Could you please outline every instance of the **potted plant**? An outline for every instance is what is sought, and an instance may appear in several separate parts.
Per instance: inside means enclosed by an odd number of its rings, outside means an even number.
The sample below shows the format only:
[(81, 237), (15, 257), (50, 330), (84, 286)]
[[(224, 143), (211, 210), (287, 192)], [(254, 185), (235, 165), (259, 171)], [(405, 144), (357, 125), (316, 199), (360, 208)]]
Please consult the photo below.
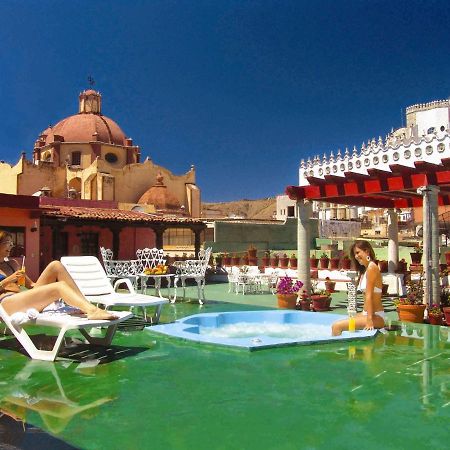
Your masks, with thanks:
[(299, 290), (303, 287), (303, 283), (299, 280), (295, 281), (290, 277), (281, 277), (276, 289), (277, 299), (279, 308), (295, 309), (298, 294)]
[(241, 259), (238, 255), (234, 254), (233, 253), (231, 260), (232, 265), (235, 266), (239, 266), (240, 264), (240, 259)]
[(289, 265), (291, 269), (297, 269), (298, 265), (298, 262), (297, 257), (295, 253), (292, 253), (289, 259)]
[(330, 259), (330, 270), (339, 270), (339, 266), (340, 258), (338, 257), (333, 257), (331, 258)]
[(423, 287), (421, 279), (417, 281), (409, 281), (406, 286), (407, 293), (406, 297), (398, 298), (395, 303), (399, 317), (399, 320), (409, 322), (422, 323), (426, 306), (423, 302)]
[(270, 264), (272, 268), (277, 268), (279, 263), (279, 255), (276, 253), (275, 253), (271, 256), (270, 260)]
[(256, 258), (257, 254), (257, 248), (252, 245), (254, 244), (250, 244), (249, 248), (247, 250), (248, 258)]
[(315, 255), (311, 256), (310, 257), (310, 265), (311, 269), (317, 270), (318, 268), (318, 263), (319, 259), (315, 257)]
[(379, 268), (381, 273), (387, 273), (388, 271), (388, 261), (384, 260), (380, 260), (378, 263)]
[(270, 251), (268, 250), (266, 250), (262, 259), (262, 263), (263, 267), (269, 267), (270, 265)]
[(443, 314), (441, 309), (439, 305), (435, 304), (432, 304), (428, 309), (428, 315), (429, 323), (432, 325), (442, 325), (442, 320)]
[(287, 255), (288, 254), (283, 254), (279, 259), (279, 263), (281, 268), (283, 269), (287, 269), (289, 264), (289, 259)]
[(328, 269), (329, 259), (328, 255), (326, 253), (322, 253), (320, 256), (320, 268), (323, 269)]
[(303, 290), (300, 294), (299, 297), (299, 301), (298, 306), (301, 308), (298, 308), (304, 311), (310, 311), (311, 309), (311, 299), (307, 292), (308, 291)]
[(351, 268), (351, 260), (349, 256), (350, 255), (345, 254), (342, 260), (342, 269), (346, 270), (350, 270)]
[(244, 256), (243, 254), (241, 261), (242, 259), (242, 264), (245, 265), (249, 265), (249, 258), (247, 254), (248, 253), (244, 253)]
[(223, 255), (222, 253), (218, 253), (215, 257), (215, 261), (216, 267), (222, 267), (223, 261)]
[(312, 307), (313, 311), (319, 312), (324, 311), (329, 311), (331, 301), (331, 297), (330, 293), (325, 290), (318, 289), (318, 281), (312, 282), (311, 287), (311, 295)]
[(224, 254), (223, 252), (222, 264), (225, 266), (231, 266), (231, 257), (226, 251)]
[(400, 259), (402, 260), (398, 261), (396, 271), (398, 273), (405, 273), (407, 270), (407, 264), (405, 260), (406, 259)]
[(423, 251), (423, 249), (420, 245), (415, 247), (415, 251), (410, 253), (411, 259), (411, 263), (417, 265), (421, 264), (422, 257)]
[(327, 292), (332, 293), (335, 291), (335, 287), (336, 283), (337, 282), (331, 281), (329, 277), (326, 277), (325, 280), (325, 288)]

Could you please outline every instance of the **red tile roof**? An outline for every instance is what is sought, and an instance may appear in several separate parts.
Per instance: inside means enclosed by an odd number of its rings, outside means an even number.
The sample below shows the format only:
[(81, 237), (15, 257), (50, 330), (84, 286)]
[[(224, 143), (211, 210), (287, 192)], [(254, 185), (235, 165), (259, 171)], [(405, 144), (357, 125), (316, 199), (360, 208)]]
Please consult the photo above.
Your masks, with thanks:
[(59, 206), (53, 206), (41, 205), (40, 208), (44, 217), (53, 217), (96, 220), (101, 221), (113, 221), (139, 223), (152, 223), (203, 224), (204, 222), (199, 219), (172, 217), (153, 215), (136, 211), (114, 209), (98, 208)]

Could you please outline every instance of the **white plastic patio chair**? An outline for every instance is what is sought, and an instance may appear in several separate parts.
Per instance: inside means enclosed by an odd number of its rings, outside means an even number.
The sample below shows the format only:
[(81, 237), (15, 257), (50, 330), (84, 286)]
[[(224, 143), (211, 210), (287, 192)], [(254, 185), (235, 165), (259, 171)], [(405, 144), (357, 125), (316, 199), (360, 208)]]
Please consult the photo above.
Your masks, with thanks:
[(212, 249), (210, 246), (205, 250), (200, 250), (199, 255), (199, 259), (197, 260), (175, 261), (173, 265), (177, 270), (175, 278), (175, 287), (180, 279), (183, 289), (183, 298), (185, 298), (185, 290), (186, 280), (190, 278), (196, 281), (197, 285), (198, 297), (199, 304), (203, 306), (203, 300), (205, 300), (204, 290), (206, 270), (208, 265)]
[[(146, 307), (155, 306), (156, 308), (155, 314), (151, 318), (151, 323), (156, 323), (159, 321), (162, 305), (168, 303), (169, 299), (152, 296), (137, 293), (129, 279), (118, 279), (115, 283), (113, 287), (109, 281), (105, 271), (98, 259), (94, 256), (69, 256), (61, 258), (61, 262), (66, 268), (85, 297), (93, 303), (105, 305), (105, 310), (112, 307), (123, 306), (132, 308), (135, 307), (141, 307), (143, 311), (144, 319), (147, 320)], [(116, 290), (122, 283), (126, 285), (128, 289), (128, 293), (118, 292)]]
[[(17, 324), (12, 322), (11, 318), (0, 304), (0, 317), (8, 328), (13, 334), (31, 358), (48, 361), (54, 361), (58, 354), (64, 343), (64, 337), (67, 331), (77, 329), (85, 338), (89, 343), (97, 345), (109, 346), (116, 331), (119, 323), (131, 317), (131, 313), (123, 311), (114, 312), (120, 318), (113, 320), (90, 320), (86, 318), (75, 316), (62, 312), (43, 312), (38, 314), (36, 319), (30, 320), (25, 323)], [(44, 350), (38, 349), (25, 329), (30, 325), (53, 327), (59, 329), (59, 334), (51, 350)], [(104, 337), (96, 337), (89, 335), (88, 330), (95, 327), (100, 327), (107, 328), (106, 333)]]

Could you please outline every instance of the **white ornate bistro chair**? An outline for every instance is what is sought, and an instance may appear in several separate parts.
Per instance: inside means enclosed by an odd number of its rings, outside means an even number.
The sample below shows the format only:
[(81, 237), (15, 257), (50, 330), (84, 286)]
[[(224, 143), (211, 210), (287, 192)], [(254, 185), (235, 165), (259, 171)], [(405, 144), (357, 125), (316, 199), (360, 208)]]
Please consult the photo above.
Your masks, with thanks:
[(203, 305), (203, 300), (205, 300), (204, 291), (206, 270), (208, 265), (212, 249), (210, 246), (205, 250), (200, 250), (199, 255), (199, 259), (197, 260), (175, 261), (173, 265), (176, 268), (175, 287), (180, 279), (183, 290), (183, 298), (185, 298), (185, 292), (186, 280), (190, 278), (196, 281), (198, 292), (198, 298), (199, 304)]
[(143, 249), (137, 249), (136, 253), (138, 264), (138, 269), (141, 274), (145, 268), (154, 268), (158, 265), (166, 265), (166, 260), (163, 249), (153, 248), (145, 248)]
[(140, 273), (138, 265), (138, 260), (114, 260), (112, 250), (100, 246), (100, 251), (104, 268), (108, 278), (110, 279), (111, 283), (118, 279), (130, 279), (134, 287), (136, 290), (139, 277), (138, 274)]

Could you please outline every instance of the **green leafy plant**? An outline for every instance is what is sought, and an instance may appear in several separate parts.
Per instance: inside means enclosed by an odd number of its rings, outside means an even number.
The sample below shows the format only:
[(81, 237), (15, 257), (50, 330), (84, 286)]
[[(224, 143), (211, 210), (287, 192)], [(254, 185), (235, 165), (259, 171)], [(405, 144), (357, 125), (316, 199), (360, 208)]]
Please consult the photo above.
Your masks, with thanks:
[(326, 253), (322, 253), (320, 256), (320, 258), (324, 258), (329, 259), (329, 257)]
[(423, 303), (424, 290), (423, 288), (422, 279), (419, 280), (407, 282), (406, 286), (407, 296), (399, 298), (394, 302), (396, 306), (401, 305), (418, 305)]

